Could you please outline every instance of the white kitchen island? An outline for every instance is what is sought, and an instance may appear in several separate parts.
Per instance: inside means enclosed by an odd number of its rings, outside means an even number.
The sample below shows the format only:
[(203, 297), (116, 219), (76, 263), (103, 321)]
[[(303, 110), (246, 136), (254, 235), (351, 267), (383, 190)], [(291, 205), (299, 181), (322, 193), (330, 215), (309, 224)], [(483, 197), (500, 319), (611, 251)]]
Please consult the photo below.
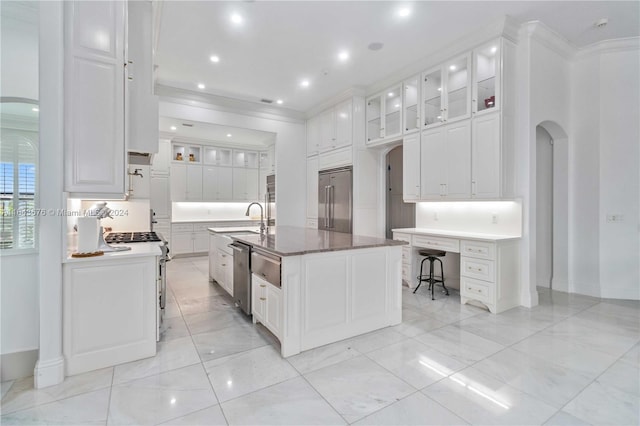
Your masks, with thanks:
[(303, 351), (400, 323), (402, 319), (401, 275), (402, 259), (402, 246), (404, 242), (296, 227), (276, 227), (275, 231), (267, 235), (252, 235), (230, 236), (235, 240), (251, 245), (253, 251), (281, 258), (281, 287), (277, 287), (256, 275), (252, 275), (252, 312), (255, 320), (262, 323), (281, 341), (281, 353), (284, 358)]

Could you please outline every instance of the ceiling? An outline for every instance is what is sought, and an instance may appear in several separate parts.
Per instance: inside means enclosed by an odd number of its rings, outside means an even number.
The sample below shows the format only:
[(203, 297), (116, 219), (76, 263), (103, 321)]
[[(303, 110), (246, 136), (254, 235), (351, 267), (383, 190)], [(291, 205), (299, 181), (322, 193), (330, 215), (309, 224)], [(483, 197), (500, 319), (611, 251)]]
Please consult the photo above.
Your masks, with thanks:
[[(158, 83), (179, 88), (257, 102), (262, 98), (283, 100), (281, 107), (305, 112), (327, 99), (353, 87), (366, 87), (498, 18), (508, 15), (520, 22), (539, 20), (564, 37), (577, 48), (602, 40), (640, 35), (640, 2), (592, 1), (495, 1), (427, 1), (410, 3), (377, 1), (257, 1), (232, 2), (212, 1), (164, 1), (156, 57)], [(605, 28), (596, 29), (593, 24), (600, 18), (608, 18), (609, 22)], [(366, 48), (372, 41), (385, 44), (381, 50), (373, 51)], [(397, 15), (399, 7), (408, 7), (412, 14), (403, 18)], [(343, 62), (337, 58), (340, 50), (348, 50), (350, 58)], [(239, 24), (233, 23), (230, 18), (236, 12), (244, 21)], [(304, 89), (299, 82), (307, 78), (310, 86)], [(209, 59), (216, 54), (220, 60), (215, 64)], [(198, 83), (205, 84), (204, 90), (197, 87)]]
[[(275, 134), (273, 133), (247, 129), (179, 119), (161, 116), (159, 119), (159, 125), (160, 131), (166, 134), (171, 134), (175, 138), (182, 138), (191, 140), (206, 141), (214, 144), (217, 142), (226, 145), (237, 145), (254, 146), (262, 148), (269, 146), (275, 142)], [(183, 125), (191, 125), (191, 127)], [(175, 130), (171, 129), (175, 126)]]

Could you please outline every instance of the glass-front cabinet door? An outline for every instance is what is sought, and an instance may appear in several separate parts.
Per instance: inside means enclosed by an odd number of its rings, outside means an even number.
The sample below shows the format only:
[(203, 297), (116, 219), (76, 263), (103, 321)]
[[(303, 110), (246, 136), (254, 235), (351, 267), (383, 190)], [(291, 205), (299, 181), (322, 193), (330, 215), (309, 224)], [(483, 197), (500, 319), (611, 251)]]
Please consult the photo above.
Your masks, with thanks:
[(403, 84), (403, 109), (404, 133), (408, 134), (420, 129), (421, 125), (420, 122), (420, 100), (419, 92), (420, 84), (420, 77), (419, 75), (407, 80)]
[(446, 72), (446, 100), (444, 110), (445, 113), (444, 118), (446, 122), (449, 122), (470, 117), (470, 106), (471, 102), (470, 91), (471, 82), (470, 61), (471, 55), (465, 55), (465, 56), (446, 63), (444, 71)]
[(387, 138), (402, 135), (402, 113), (402, 90), (400, 84), (386, 91), (384, 95), (385, 101), (384, 115), (383, 132), (383, 138)]
[(382, 121), (382, 95), (378, 95), (368, 99), (366, 108), (367, 130), (367, 142), (372, 143), (383, 138)]
[(422, 120), (421, 120), (423, 128), (428, 128), (436, 126), (443, 122), (443, 91), (442, 70), (439, 66), (438, 68), (424, 73), (422, 80), (422, 95), (423, 101)]
[(476, 114), (488, 111), (493, 111), (499, 108), (500, 71), (500, 41), (496, 40), (474, 50), (473, 55), (473, 82), (472, 105), (472, 113)]

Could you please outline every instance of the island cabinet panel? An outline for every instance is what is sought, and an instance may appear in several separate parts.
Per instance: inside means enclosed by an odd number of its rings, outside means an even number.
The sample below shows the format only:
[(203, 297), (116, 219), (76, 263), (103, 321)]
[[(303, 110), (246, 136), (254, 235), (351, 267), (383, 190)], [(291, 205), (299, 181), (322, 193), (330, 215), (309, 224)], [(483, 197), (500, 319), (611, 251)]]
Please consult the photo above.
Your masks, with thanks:
[(304, 288), (304, 306), (303, 329), (305, 333), (331, 333), (334, 328), (347, 321), (348, 295), (349, 264), (347, 258), (342, 256), (320, 256), (310, 257), (305, 263), (305, 272), (306, 282)]
[[(300, 331), (300, 350), (305, 350), (352, 337), (401, 322), (401, 273), (402, 251), (400, 246), (320, 253), (301, 256), (301, 271), (300, 290), (302, 302), (299, 313), (302, 323)], [(290, 355), (283, 352), (284, 357)]]

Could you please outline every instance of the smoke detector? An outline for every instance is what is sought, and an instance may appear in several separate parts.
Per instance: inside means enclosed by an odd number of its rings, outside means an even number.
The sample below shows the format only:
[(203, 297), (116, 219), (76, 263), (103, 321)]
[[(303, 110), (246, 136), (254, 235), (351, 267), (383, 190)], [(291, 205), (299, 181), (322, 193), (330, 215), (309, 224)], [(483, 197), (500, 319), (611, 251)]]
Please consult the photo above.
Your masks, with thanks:
[(605, 27), (608, 23), (608, 19), (606, 18), (601, 18), (594, 22), (593, 26), (596, 28), (601, 28)]
[(377, 51), (382, 49), (384, 45), (383, 43), (379, 42), (373, 42), (368, 45), (368, 49), (373, 51)]

